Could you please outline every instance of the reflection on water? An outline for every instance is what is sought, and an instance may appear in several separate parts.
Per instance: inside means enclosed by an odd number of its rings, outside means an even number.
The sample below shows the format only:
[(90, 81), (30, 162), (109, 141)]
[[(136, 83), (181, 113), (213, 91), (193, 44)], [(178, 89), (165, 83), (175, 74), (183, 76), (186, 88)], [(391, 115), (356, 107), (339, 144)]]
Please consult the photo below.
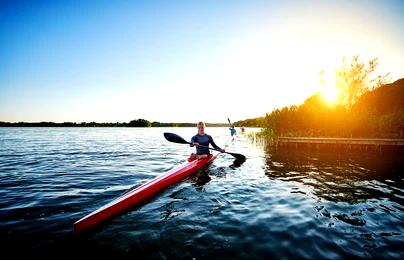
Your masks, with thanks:
[[(348, 246), (352, 251), (352, 255), (342, 255), (346, 258), (358, 257), (371, 258), (377, 257), (403, 258), (403, 251), (394, 248), (403, 243), (403, 203), (404, 193), (403, 189), (404, 159), (404, 154), (373, 152), (368, 153), (352, 152), (338, 153), (312, 150), (276, 149), (268, 147), (266, 161), (265, 174), (269, 179), (279, 181), (288, 184), (290, 193), (313, 199), (312, 205), (316, 213), (315, 218), (328, 229), (328, 236), (331, 241), (341, 238), (341, 231), (343, 240), (349, 242)], [(383, 248), (390, 253), (386, 255), (378, 254), (371, 251)], [(363, 252), (358, 252), (362, 246)]]
[(210, 180), (211, 182), (211, 177), (205, 172), (203, 173), (198, 174), (194, 180), (195, 184), (196, 185), (198, 189), (202, 189), (203, 187), (203, 185), (207, 184)]
[(369, 200), (387, 198), (393, 202), (400, 204), (403, 196), (402, 189), (403, 185), (404, 161), (404, 155), (398, 154), (389, 154), (372, 152), (367, 154), (356, 152), (335, 153), (333, 152), (286, 149), (275, 150), (267, 147), (268, 156), (266, 160), (266, 167), (265, 174), (270, 178), (291, 182), (296, 182), (306, 186), (306, 190), (311, 194), (317, 198), (335, 202), (346, 202), (352, 204)]

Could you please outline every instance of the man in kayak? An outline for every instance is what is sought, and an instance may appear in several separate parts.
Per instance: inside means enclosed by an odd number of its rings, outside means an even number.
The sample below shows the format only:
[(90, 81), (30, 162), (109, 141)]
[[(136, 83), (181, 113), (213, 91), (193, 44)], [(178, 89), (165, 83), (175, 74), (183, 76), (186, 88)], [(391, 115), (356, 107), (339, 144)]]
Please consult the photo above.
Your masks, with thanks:
[(233, 126), (232, 126), (229, 128), (232, 139), (233, 141), (235, 137), (237, 132), (236, 131), (235, 127)]
[(204, 147), (201, 147), (198, 145), (209, 146), (210, 143), (214, 148), (220, 150), (222, 153), (226, 151), (225, 150), (216, 145), (212, 137), (209, 135), (205, 133), (205, 128), (206, 126), (204, 122), (199, 122), (197, 126), (198, 128), (198, 134), (192, 137), (190, 146), (196, 146), (196, 158), (199, 159), (207, 157), (210, 153), (209, 149)]

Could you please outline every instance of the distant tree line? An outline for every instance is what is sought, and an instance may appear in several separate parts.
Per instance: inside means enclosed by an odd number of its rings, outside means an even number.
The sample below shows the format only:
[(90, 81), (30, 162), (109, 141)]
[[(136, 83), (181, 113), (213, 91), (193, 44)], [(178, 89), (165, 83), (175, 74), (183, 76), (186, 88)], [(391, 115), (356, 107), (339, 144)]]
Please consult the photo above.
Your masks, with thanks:
[(120, 122), (112, 123), (108, 123), (86, 122), (80, 122), (82, 123), (70, 122), (57, 123), (53, 122), (17, 122), (13, 123), (9, 122), (4, 122), (0, 121), (0, 127), (126, 127), (128, 123), (118, 123)]
[(156, 122), (152, 122), (151, 125), (153, 127), (195, 127), (196, 125), (196, 123), (164, 123)]
[(404, 78), (393, 83), (385, 84), (387, 76), (370, 77), (377, 64), (376, 59), (371, 60), (368, 64), (360, 62), (359, 57), (354, 55), (350, 63), (344, 60), (343, 65), (336, 71), (337, 85), (341, 91), (338, 104), (328, 104), (319, 93), (307, 98), (304, 103), (298, 106), (295, 105), (274, 110), (263, 117), (236, 122), (237, 126), (264, 127), (264, 134), (271, 137), (278, 136), (353, 137), (377, 137), (404, 138)]
[(265, 127), (265, 115), (264, 117), (252, 118), (244, 120), (237, 121), (233, 123), (234, 126), (239, 127)]
[(136, 119), (138, 120), (133, 120), (128, 123), (126, 127), (151, 127), (151, 123), (147, 120), (143, 119)]
[[(118, 122), (114, 123), (108, 123), (86, 122), (77, 123), (75, 122), (65, 122), (61, 123), (49, 122), (17, 122), (13, 123), (9, 122), (4, 122), (0, 121), (0, 127), (196, 127), (196, 123), (171, 123), (151, 122), (147, 120), (143, 119), (137, 119), (131, 121), (128, 123), (124, 122), (122, 123)], [(207, 123), (207, 126), (214, 127), (221, 127), (228, 125), (225, 123)]]

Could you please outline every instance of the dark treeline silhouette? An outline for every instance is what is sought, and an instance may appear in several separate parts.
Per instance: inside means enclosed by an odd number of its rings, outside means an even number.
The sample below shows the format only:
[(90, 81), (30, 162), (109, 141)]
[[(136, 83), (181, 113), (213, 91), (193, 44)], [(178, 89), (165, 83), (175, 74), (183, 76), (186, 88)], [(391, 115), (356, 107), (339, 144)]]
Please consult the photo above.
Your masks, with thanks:
[(343, 65), (336, 72), (336, 85), (341, 91), (338, 102), (334, 104), (327, 103), (319, 93), (313, 95), (307, 99), (299, 106), (295, 105), (274, 110), (263, 117), (235, 122), (236, 126), (259, 127), (264, 127), (264, 134), (270, 137), (279, 136), (335, 137), (392, 138), (404, 138), (404, 78), (385, 85), (387, 76), (370, 77), (377, 64), (377, 59), (373, 59), (367, 64), (361, 63), (358, 56), (354, 56), (347, 64), (345, 58)]
[(13, 123), (9, 122), (0, 122), (0, 127), (126, 127), (128, 123), (107, 123), (87, 122), (83, 122), (79, 123), (73, 122), (65, 122), (61, 123), (49, 122), (17, 122)]
[[(128, 123), (124, 122), (122, 123), (118, 122), (114, 123), (80, 122), (82, 123), (70, 122), (57, 123), (53, 122), (17, 122), (13, 123), (9, 122), (4, 122), (0, 121), (0, 127), (195, 127), (197, 123), (171, 123), (151, 122), (147, 120), (143, 119), (136, 119), (138, 120), (133, 120)], [(205, 125), (212, 127), (223, 127), (227, 126), (227, 123), (208, 123)]]
[(151, 125), (153, 127), (195, 127), (196, 125), (196, 123), (164, 123), (156, 122), (152, 122)]
[(265, 127), (265, 115), (264, 117), (252, 118), (244, 120), (237, 121), (233, 123), (234, 126), (239, 127)]
[(129, 122), (126, 126), (127, 127), (151, 127), (151, 123), (147, 120), (143, 119), (136, 119), (138, 120), (133, 120)]

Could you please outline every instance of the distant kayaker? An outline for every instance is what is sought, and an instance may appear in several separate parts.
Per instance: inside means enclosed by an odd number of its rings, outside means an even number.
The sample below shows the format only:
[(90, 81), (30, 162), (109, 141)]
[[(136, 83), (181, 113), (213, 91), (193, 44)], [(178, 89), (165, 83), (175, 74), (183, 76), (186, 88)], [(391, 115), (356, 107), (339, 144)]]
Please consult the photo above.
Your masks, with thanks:
[(198, 134), (192, 137), (190, 146), (196, 146), (196, 155), (195, 155), (197, 159), (208, 157), (210, 154), (210, 150), (207, 148), (198, 145), (209, 146), (210, 143), (214, 148), (220, 150), (222, 153), (226, 151), (225, 150), (216, 145), (212, 137), (209, 135), (205, 133), (205, 128), (206, 126), (204, 122), (199, 122), (197, 126), (198, 130)]
[(232, 126), (229, 128), (231, 136), (233, 139), (236, 134), (237, 133), (235, 128), (236, 127)]

